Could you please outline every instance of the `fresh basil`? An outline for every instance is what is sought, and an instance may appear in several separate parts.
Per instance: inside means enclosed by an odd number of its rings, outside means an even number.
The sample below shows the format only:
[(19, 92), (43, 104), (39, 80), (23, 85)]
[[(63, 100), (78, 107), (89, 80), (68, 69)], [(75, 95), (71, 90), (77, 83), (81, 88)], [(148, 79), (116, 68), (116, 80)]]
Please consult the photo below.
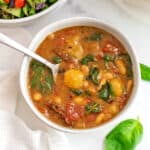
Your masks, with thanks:
[(96, 32), (92, 33), (89, 37), (85, 37), (86, 40), (95, 41), (99, 41), (103, 38), (103, 34), (98, 32)]
[(89, 73), (88, 77), (87, 78), (87, 79), (92, 81), (95, 85), (98, 85), (98, 79), (99, 69), (96, 67), (91, 67)]
[(105, 150), (134, 150), (137, 144), (141, 141), (143, 133), (143, 129), (142, 124), (138, 121), (140, 120), (129, 119), (124, 121), (123, 121), (120, 123), (109, 133), (108, 134), (105, 139)]
[(108, 101), (110, 96), (112, 92), (110, 84), (107, 82), (106, 81), (106, 85), (105, 83), (98, 92), (98, 97), (106, 101)]
[(31, 63), (31, 71), (33, 72), (32, 75), (30, 83), (31, 81), (31, 88), (34, 88), (38, 90), (43, 94), (46, 94), (50, 92), (52, 88), (53, 84), (53, 78), (51, 70), (44, 65), (34, 60)]
[(56, 55), (56, 56), (53, 57), (53, 62), (56, 64), (58, 64), (62, 62), (62, 59), (60, 57)]
[(100, 104), (99, 104), (95, 102), (92, 102), (90, 103), (85, 106), (85, 110), (87, 114), (92, 113), (97, 113), (101, 111), (101, 107)]
[(81, 61), (81, 64), (84, 65), (86, 65), (90, 62), (94, 61), (94, 56), (91, 54), (86, 55)]
[(150, 81), (150, 67), (146, 65), (142, 64), (140, 64), (141, 76), (142, 79), (148, 81)]
[(69, 90), (74, 94), (78, 96), (82, 95), (83, 93), (83, 91), (82, 90), (74, 89)]
[(132, 63), (131, 59), (129, 55), (125, 53), (126, 54), (120, 54), (118, 57), (118, 58), (123, 60), (127, 69), (127, 77), (129, 78), (133, 77), (132, 64)]
[(110, 61), (114, 61), (115, 57), (111, 55), (105, 54), (103, 58), (105, 62), (106, 61), (109, 62)]

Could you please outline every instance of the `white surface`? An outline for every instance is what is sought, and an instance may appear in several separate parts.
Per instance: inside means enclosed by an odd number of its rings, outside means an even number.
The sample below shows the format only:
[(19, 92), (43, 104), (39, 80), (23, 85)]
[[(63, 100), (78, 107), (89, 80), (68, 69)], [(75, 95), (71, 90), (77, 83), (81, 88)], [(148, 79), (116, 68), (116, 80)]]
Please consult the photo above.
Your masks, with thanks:
[[(32, 120), (35, 118), (31, 116), (32, 112), (28, 117), (26, 112), (26, 116), (30, 120), (30, 124), (31, 128), (30, 128), (20, 119), (15, 115), (15, 111), (17, 114), (18, 106), (16, 110), (16, 104), (20, 99), (18, 96), (18, 84), (19, 74), (18, 74), (20, 66), (22, 59), (22, 55), (15, 51), (7, 47), (0, 44), (0, 51), (1, 49), (0, 58), (0, 83), (1, 81), (0, 88), (0, 150), (42, 150), (70, 150), (69, 144), (67, 139), (65, 135), (62, 133), (58, 132), (54, 130), (49, 130), (46, 126), (42, 125), (42, 129), (37, 126), (38, 124), (39, 126), (38, 121)], [(12, 29), (2, 29), (1, 27), (0, 31), (15, 39), (15, 40), (20, 42), (24, 45), (27, 46), (31, 38), (29, 32), (25, 31), (26, 30), (20, 28)], [(21, 109), (22, 109), (26, 108), (22, 104)], [(34, 128), (33, 124), (34, 122), (34, 125), (38, 128)], [(49, 135), (47, 132), (47, 129), (49, 131)], [(22, 114), (21, 111), (18, 114)], [(15, 33), (18, 32), (18, 34)]]
[(125, 12), (134, 17), (146, 23), (150, 23), (150, 0), (114, 0), (118, 6), (124, 10)]
[(70, 150), (70, 147), (67, 147), (66, 143), (68, 143), (66, 138), (64, 135), (64, 134), (53, 131), (49, 134), (40, 130), (38, 130), (34, 131), (27, 127), (25, 123), (15, 115), (13, 113), (3, 112), (5, 111), (0, 111), (0, 149), (3, 150), (46, 150)]
[[(117, 7), (115, 3), (111, 0), (88, 0), (84, 1), (78, 0), (70, 0), (64, 7), (53, 13), (53, 16), (50, 15), (45, 18), (41, 18), (40, 22), (35, 24), (29, 25), (25, 27), (33, 36), (43, 27), (48, 24), (54, 21), (74, 16), (90, 16), (98, 18), (102, 21), (106, 22), (112, 25), (117, 28), (121, 31), (127, 36), (134, 46), (138, 54), (140, 62), (146, 63), (146, 64), (150, 65), (150, 58), (149, 60), (150, 52), (150, 30), (149, 25), (142, 23), (131, 17), (131, 18), (123, 11)], [(135, 101), (131, 108), (128, 112), (124, 114), (123, 119), (130, 117), (134, 117), (135, 119), (138, 115), (144, 126), (144, 135), (143, 139), (141, 143), (136, 150), (149, 150), (150, 144), (149, 139), (150, 135), (150, 131), (149, 126), (150, 122), (149, 118), (150, 114), (150, 110), (149, 108), (150, 104), (149, 97), (150, 83), (141, 82), (141, 87), (139, 91), (138, 96)], [(103, 140), (106, 134), (112, 127), (108, 127), (110, 128), (105, 130), (101, 129), (96, 132), (88, 134), (65, 134), (69, 140), (72, 148), (75, 150), (102, 150), (102, 146)], [(41, 129), (44, 125), (36, 118), (28, 107), (24, 102), (19, 92), (17, 114), (26, 122), (29, 127)], [(30, 121), (29, 117), (32, 117), (32, 121)]]

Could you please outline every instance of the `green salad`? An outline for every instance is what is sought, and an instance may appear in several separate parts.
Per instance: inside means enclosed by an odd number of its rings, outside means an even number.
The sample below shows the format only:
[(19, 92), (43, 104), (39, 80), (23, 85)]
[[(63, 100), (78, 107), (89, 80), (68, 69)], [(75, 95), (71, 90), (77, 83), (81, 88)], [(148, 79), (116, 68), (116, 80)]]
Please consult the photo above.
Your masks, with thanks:
[(26, 17), (33, 15), (46, 9), (52, 5), (57, 1), (59, 0), (0, 0), (0, 19), (12, 19)]

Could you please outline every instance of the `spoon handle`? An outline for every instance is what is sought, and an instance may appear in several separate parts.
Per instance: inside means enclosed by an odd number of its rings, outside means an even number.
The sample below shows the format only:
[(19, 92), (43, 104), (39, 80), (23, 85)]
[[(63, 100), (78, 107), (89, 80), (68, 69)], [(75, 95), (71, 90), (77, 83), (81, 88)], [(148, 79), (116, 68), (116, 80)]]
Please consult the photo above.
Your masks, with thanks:
[(8, 46), (9, 47), (13, 48), (18, 51), (25, 54), (25, 55), (29, 56), (42, 63), (50, 67), (50, 68), (54, 67), (54, 65), (50, 63), (45, 59), (42, 58), (42, 57), (35, 53), (29, 50), (20, 44), (15, 41), (11, 39), (5, 35), (1, 33), (0, 34), (0, 43), (4, 43), (3, 44)]

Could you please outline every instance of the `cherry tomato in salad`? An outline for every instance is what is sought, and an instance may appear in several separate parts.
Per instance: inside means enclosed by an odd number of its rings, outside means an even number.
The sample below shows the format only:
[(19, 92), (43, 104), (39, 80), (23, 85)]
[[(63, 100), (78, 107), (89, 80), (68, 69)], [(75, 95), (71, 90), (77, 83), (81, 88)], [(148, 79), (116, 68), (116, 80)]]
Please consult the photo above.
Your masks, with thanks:
[(9, 3), (11, 1), (9, 0), (3, 0), (7, 3)]
[(20, 8), (24, 7), (24, 6), (26, 2), (26, 0), (15, 0), (15, 6), (16, 8)]

